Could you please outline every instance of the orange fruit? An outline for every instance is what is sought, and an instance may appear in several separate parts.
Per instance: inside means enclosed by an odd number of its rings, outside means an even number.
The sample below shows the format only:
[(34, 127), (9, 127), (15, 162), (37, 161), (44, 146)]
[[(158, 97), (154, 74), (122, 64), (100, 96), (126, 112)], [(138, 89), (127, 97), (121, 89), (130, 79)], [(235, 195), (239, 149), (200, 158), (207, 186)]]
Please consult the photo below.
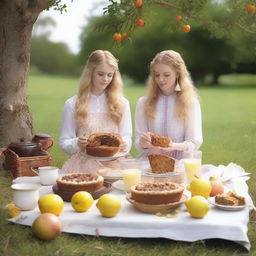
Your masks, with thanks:
[(122, 37), (121, 34), (116, 32), (115, 34), (114, 32), (113, 39), (115, 41), (120, 41)]
[(183, 30), (185, 32), (190, 32), (191, 28), (190, 25), (184, 25)]
[(178, 15), (180, 16), (176, 16), (176, 20), (177, 22), (181, 22), (182, 20), (182, 16)]
[(142, 27), (146, 24), (145, 23), (143, 19), (138, 19), (136, 22), (136, 26), (138, 27)]
[(126, 40), (124, 39), (128, 38), (128, 34), (127, 33), (123, 33), (121, 36), (121, 40)]
[(134, 1), (134, 5), (137, 9), (138, 8), (142, 7), (143, 3), (143, 1), (141, 0), (136, 0)]
[(252, 4), (248, 4), (246, 9), (248, 13), (251, 13), (255, 11), (255, 6)]

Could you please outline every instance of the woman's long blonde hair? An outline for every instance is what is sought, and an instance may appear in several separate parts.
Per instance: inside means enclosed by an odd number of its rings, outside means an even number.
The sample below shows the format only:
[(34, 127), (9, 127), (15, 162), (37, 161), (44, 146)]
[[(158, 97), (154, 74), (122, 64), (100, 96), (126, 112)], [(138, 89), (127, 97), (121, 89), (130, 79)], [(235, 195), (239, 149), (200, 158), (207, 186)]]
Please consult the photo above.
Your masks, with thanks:
[(96, 67), (104, 63), (110, 65), (115, 71), (111, 82), (105, 90), (106, 96), (107, 97), (108, 113), (112, 120), (119, 124), (122, 118), (123, 114), (123, 106), (121, 101), (123, 84), (120, 73), (118, 67), (118, 61), (109, 51), (97, 50), (92, 52), (89, 57), (85, 67), (80, 78), (80, 87), (79, 89), (75, 107), (75, 119), (78, 126), (83, 125), (87, 117), (88, 111), (88, 102), (90, 94), (92, 90), (92, 76), (94, 71)]
[(186, 66), (180, 54), (172, 50), (168, 50), (158, 53), (150, 63), (150, 75), (148, 79), (148, 91), (147, 98), (145, 104), (145, 113), (148, 119), (152, 120), (155, 118), (156, 110), (156, 104), (160, 94), (160, 90), (154, 78), (154, 67), (157, 63), (161, 63), (167, 65), (175, 70), (178, 74), (177, 82), (179, 83), (181, 90), (177, 92), (177, 98), (175, 114), (176, 114), (177, 118), (182, 119), (186, 119), (190, 105), (195, 98), (198, 98), (198, 95)]

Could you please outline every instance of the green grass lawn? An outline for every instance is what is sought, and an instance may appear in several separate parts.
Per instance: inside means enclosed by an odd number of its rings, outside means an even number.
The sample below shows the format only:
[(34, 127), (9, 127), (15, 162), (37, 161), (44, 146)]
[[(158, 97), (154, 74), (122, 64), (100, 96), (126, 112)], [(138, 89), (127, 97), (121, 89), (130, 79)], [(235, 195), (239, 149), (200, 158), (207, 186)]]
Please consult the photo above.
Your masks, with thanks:
[[(242, 166), (247, 172), (251, 172), (251, 178), (248, 184), (255, 203), (256, 201), (256, 179), (255, 168), (256, 162), (255, 158), (256, 146), (256, 117), (255, 113), (256, 105), (256, 82), (254, 87), (233, 87), (229, 85), (222, 87), (199, 87), (203, 119), (203, 132), (204, 142), (201, 148), (203, 152), (203, 162), (216, 165), (234, 162)], [(165, 255), (185, 255), (189, 254), (198, 255), (244, 255), (245, 251), (238, 244), (218, 239), (191, 243), (173, 241), (165, 239), (133, 239), (94, 237), (81, 235), (63, 234), (51, 242), (42, 242), (33, 236), (30, 227), (11, 224), (6, 221), (5, 211), (0, 210), (0, 255), (117, 255)], [(78, 79), (44, 76), (30, 76), (28, 92), (28, 100), (33, 116), (34, 133), (47, 133), (52, 135), (56, 143), (50, 151), (53, 157), (53, 165), (61, 167), (66, 158), (58, 146), (58, 139), (60, 132), (62, 110), (65, 100), (77, 93)], [(10, 188), (11, 180), (10, 175), (6, 172), (0, 172), (1, 208), (11, 200), (11, 192)], [(145, 86), (125, 85), (124, 94), (130, 100), (132, 115), (137, 100), (145, 91)], [(248, 235), (252, 245), (251, 251), (248, 255), (256, 255), (256, 237), (255, 228), (256, 214), (251, 212)], [(131, 154), (136, 155), (134, 147)]]

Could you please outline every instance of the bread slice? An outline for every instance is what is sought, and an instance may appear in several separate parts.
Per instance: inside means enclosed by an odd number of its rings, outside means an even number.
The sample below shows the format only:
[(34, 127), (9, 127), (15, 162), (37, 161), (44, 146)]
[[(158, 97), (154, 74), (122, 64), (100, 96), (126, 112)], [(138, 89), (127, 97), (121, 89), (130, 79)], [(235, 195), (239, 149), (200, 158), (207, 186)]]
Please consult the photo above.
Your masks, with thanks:
[(149, 154), (148, 157), (153, 174), (154, 173), (159, 173), (157, 174), (164, 173), (173, 172), (175, 168), (175, 159), (166, 155), (160, 154)]
[(169, 144), (172, 142), (170, 138), (162, 136), (158, 134), (152, 133), (150, 133), (151, 139), (151, 144), (154, 146), (165, 147), (169, 147)]

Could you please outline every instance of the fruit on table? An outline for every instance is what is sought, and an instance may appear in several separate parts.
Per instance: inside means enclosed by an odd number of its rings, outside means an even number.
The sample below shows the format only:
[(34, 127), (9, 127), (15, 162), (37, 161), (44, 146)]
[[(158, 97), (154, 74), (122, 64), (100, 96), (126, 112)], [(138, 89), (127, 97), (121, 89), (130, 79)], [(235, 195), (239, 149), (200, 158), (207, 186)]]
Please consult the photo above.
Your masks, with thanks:
[(42, 213), (46, 213), (46, 212), (55, 214), (55, 215), (59, 216), (61, 213), (64, 207), (64, 203), (62, 198), (58, 195), (54, 194), (46, 194), (38, 200), (38, 205), (41, 212)]
[(35, 235), (40, 238), (44, 240), (50, 240), (54, 238), (60, 234), (61, 232), (61, 223), (57, 216), (55, 214), (49, 213), (43, 213), (35, 219), (32, 225), (32, 230)]
[(203, 218), (208, 212), (210, 207), (208, 202), (207, 199), (201, 196), (193, 196), (193, 197), (186, 201), (185, 203), (187, 210), (192, 217), (197, 218)]
[(117, 215), (121, 208), (121, 200), (116, 197), (116, 196), (108, 194), (103, 194), (99, 199), (96, 205), (100, 212), (103, 217), (113, 217)]
[(219, 177), (211, 176), (209, 180), (211, 184), (212, 187), (210, 195), (212, 198), (212, 196), (216, 196), (216, 195), (224, 193), (224, 186), (221, 179)]
[(15, 204), (11, 203), (9, 205), (8, 203), (5, 207), (6, 210), (9, 216), (12, 218), (20, 215), (21, 211), (20, 208), (18, 208)]
[(92, 205), (94, 200), (92, 196), (89, 192), (83, 191), (79, 191), (74, 194), (71, 199), (71, 204), (74, 210), (78, 212), (84, 212), (88, 210)]
[(192, 193), (192, 197), (193, 196), (199, 195), (202, 196), (206, 198), (208, 198), (211, 192), (212, 188), (211, 183), (207, 180), (205, 180), (201, 178), (195, 178), (195, 180), (194, 178), (188, 187), (187, 185), (187, 190), (188, 190)]

